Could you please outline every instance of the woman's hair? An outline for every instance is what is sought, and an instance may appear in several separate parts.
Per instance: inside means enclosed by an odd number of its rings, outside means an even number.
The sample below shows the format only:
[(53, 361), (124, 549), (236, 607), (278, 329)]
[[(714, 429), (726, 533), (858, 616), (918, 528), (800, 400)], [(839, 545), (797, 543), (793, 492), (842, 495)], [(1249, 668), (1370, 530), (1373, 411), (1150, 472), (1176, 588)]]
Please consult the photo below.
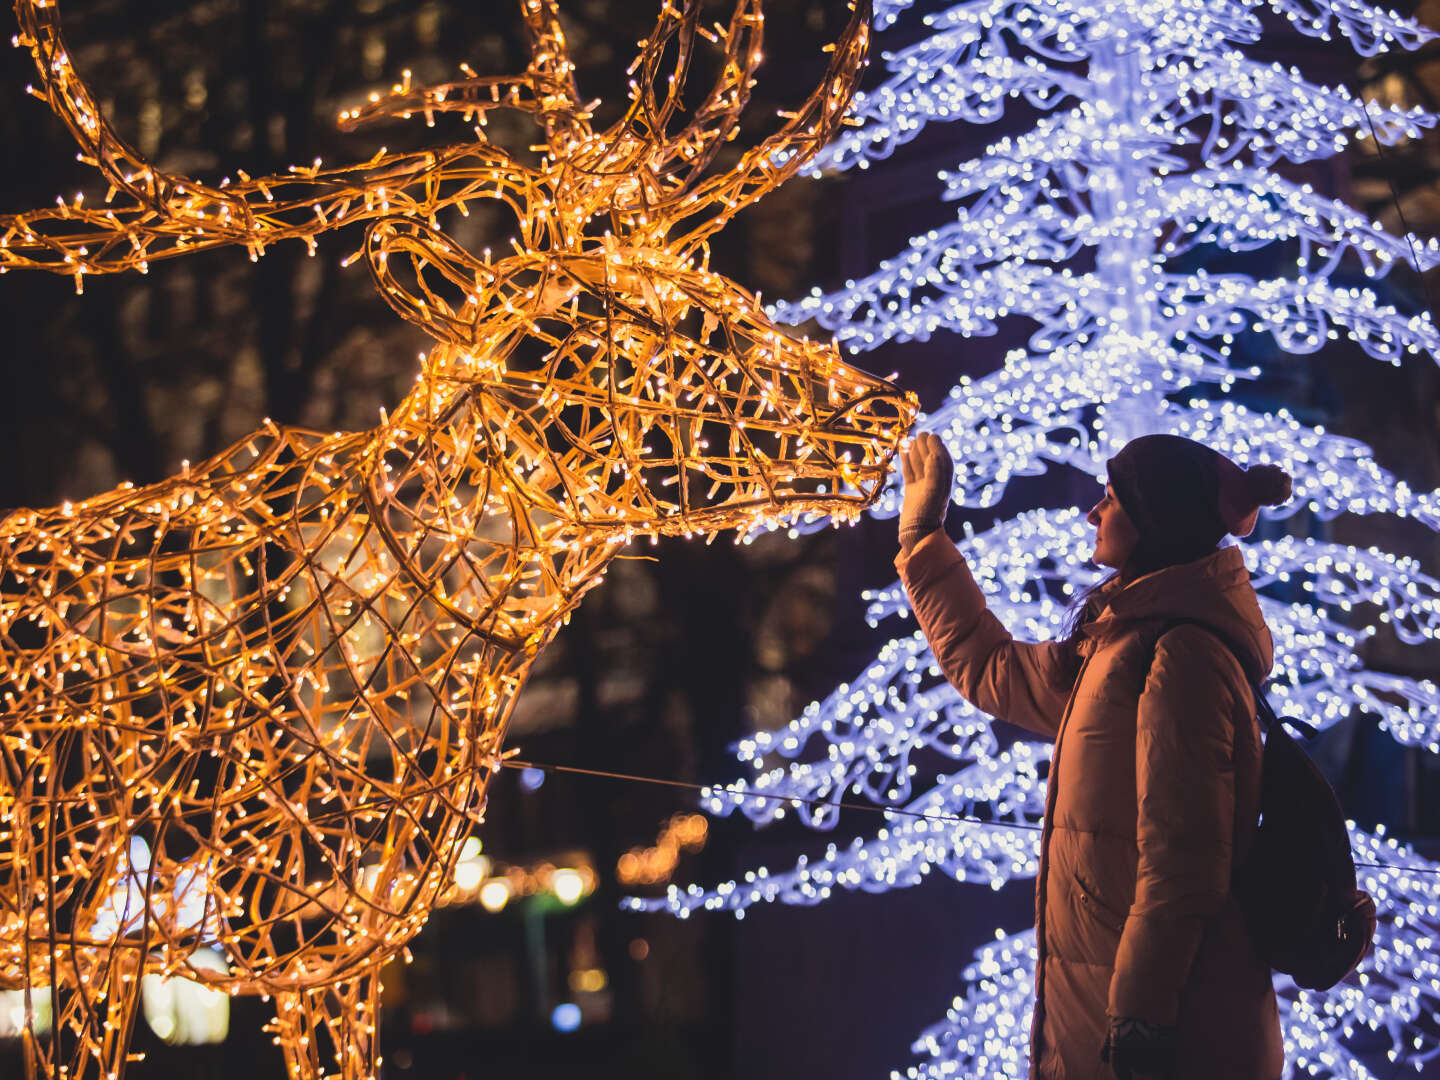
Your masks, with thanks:
[(1083, 589), (1067, 604), (1061, 623), (1061, 632), (1058, 640), (1067, 646), (1076, 644), (1085, 625), (1099, 615), (1103, 609), (1097, 594), (1123, 572), (1116, 570)]

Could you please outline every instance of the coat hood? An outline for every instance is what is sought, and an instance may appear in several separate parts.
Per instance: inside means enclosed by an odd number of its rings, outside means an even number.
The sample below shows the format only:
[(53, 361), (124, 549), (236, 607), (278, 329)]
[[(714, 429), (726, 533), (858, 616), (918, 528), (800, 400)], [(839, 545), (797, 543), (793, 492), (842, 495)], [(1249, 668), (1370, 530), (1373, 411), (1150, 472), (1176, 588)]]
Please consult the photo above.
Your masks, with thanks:
[(1239, 657), (1248, 678), (1254, 683), (1267, 677), (1273, 664), (1273, 643), (1239, 546), (1228, 546), (1194, 561), (1163, 568), (1121, 586), (1116, 578), (1103, 590), (1105, 609), (1084, 627), (1083, 636), (1097, 640), (1130, 630), (1137, 621), (1191, 619), (1212, 627), (1242, 653)]

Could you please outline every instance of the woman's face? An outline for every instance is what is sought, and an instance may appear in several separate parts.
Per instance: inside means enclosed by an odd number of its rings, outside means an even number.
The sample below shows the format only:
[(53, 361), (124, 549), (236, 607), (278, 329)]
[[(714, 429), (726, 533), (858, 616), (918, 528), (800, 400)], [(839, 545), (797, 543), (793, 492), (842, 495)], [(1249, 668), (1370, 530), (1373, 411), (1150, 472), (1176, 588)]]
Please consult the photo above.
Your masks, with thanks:
[(1092, 557), (1094, 563), (1120, 569), (1124, 565), (1138, 542), (1138, 533), (1110, 486), (1107, 483), (1105, 495), (1088, 513), (1087, 520), (1096, 527), (1095, 551)]

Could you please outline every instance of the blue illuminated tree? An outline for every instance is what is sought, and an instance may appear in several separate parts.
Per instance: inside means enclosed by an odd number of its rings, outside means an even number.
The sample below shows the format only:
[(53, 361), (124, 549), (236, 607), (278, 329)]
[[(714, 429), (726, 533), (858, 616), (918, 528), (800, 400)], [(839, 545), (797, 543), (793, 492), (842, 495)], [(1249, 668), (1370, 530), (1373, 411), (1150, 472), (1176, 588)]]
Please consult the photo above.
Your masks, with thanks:
[[(956, 502), (973, 509), (994, 506), (1012, 478), (1068, 465), (1103, 482), (1106, 459), (1133, 436), (1168, 431), (1201, 440), (1242, 463), (1275, 462), (1294, 475), (1296, 499), (1267, 518), (1306, 512), (1321, 523), (1345, 514), (1397, 514), (1440, 530), (1440, 493), (1413, 490), (1374, 462), (1368, 447), (1277, 411), (1243, 407), (1230, 393), (1262, 372), (1242, 361), (1245, 345), (1267, 334), (1286, 354), (1307, 354), (1347, 337), (1374, 360), (1398, 364), (1408, 353), (1440, 359), (1440, 333), (1428, 314), (1402, 312), (1367, 285), (1403, 261), (1419, 271), (1440, 260), (1437, 244), (1389, 234), (1361, 213), (1271, 169), (1326, 158), (1367, 137), (1389, 144), (1420, 136), (1435, 115), (1373, 104), (1245, 52), (1262, 38), (1262, 0), (971, 0), (927, 17), (923, 40), (886, 56), (888, 80), (856, 102), (860, 124), (831, 147), (822, 169), (870, 168), (933, 123), (994, 121), (1020, 96), (1042, 113), (1034, 127), (941, 175), (955, 220), (919, 236), (864, 278), (776, 308), (791, 323), (815, 319), (855, 352), (946, 331), (987, 336), (1005, 316), (1027, 317), (1040, 327), (990, 375), (959, 381), (921, 426), (942, 436), (957, 464)], [(775, 874), (761, 868), (716, 889), (682, 888), (636, 907), (736, 912), (758, 902), (819, 903), (839, 888), (883, 892), (937, 875), (993, 886), (1035, 875), (1049, 745), (998, 743), (987, 720), (941, 680), (922, 635), (901, 631), (858, 676), (784, 728), (741, 745), (747, 778), (706, 796), (713, 813), (743, 812), (761, 824), (794, 812), (816, 829), (834, 828), (840, 801), (860, 795), (889, 810), (882, 831)], [(1324, 726), (1366, 713), (1399, 742), (1440, 752), (1440, 693), (1434, 683), (1366, 669), (1356, 649), (1384, 625), (1411, 646), (1440, 637), (1440, 583), (1411, 559), (1314, 538), (1272, 537), (1243, 546), (1276, 645), (1275, 706)], [(1346, 1044), (1363, 1027), (1388, 1034), (1393, 1060), (1418, 1067), (1440, 1054), (1433, 1032), (1440, 992), (1440, 870), (1402, 845), (1351, 826), (1362, 883), (1382, 908), (1374, 950), (1355, 979), (1319, 995), (1277, 977), (1290, 1071), (1359, 1079), (1370, 1075)], [(1081, 508), (1027, 510), (959, 543), (994, 612), (1021, 638), (1053, 637), (1070, 596), (1098, 579)], [(975, 954), (962, 996), (916, 1040), (913, 1078), (1024, 1076), (1034, 960), (1033, 933), (1000, 936)], [(1414, 21), (1355, 0), (1270, 0), (1265, 14), (1325, 43), (1342, 39), (1361, 55), (1418, 47), (1433, 35)], [(897, 584), (868, 595), (871, 625), (910, 616)], [(1224, 269), (1244, 252), (1276, 274), (1260, 278)], [(887, 28), (912, 0), (881, 0), (876, 23)], [(899, 511), (899, 481), (880, 500), (880, 517)]]

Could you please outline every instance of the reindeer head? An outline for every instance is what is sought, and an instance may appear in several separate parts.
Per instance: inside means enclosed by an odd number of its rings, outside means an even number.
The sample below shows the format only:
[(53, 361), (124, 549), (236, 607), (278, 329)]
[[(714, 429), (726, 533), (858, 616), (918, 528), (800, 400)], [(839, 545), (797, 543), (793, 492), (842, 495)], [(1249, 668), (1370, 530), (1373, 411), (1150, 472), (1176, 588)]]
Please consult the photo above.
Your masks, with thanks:
[[(53, 3), (18, 0), (23, 40), (34, 51), (50, 102), (128, 205), (98, 210), (77, 204), (1, 220), (0, 264), (40, 266), (75, 274), (112, 271), (220, 243), (243, 242), (257, 255), (270, 243), (368, 219), (366, 250), (375, 282), (391, 305), (438, 340), (404, 418), (429, 423), (462, 394), (481, 411), (492, 451), (502, 444), (516, 473), (511, 479), (543, 511), (582, 528), (705, 533), (800, 511), (852, 516), (875, 496), (895, 448), (914, 415), (914, 403), (887, 384), (842, 363), (833, 347), (785, 337), (749, 293), (709, 270), (707, 240), (737, 213), (800, 169), (839, 127), (863, 63), (870, 4), (857, 2), (819, 86), (779, 128), (726, 169), (711, 169), (718, 150), (735, 135), (761, 58), (761, 0), (739, 0), (728, 26), (701, 27), (698, 3), (666, 3), (633, 66), (628, 108), (611, 127), (597, 132), (576, 91), (554, 0), (522, 0), (533, 60), (520, 78), (482, 77), (425, 89), (404, 84), (339, 117), (343, 126), (450, 111), (478, 120), (476, 142), (328, 170), (316, 169), (213, 187), (155, 169), (114, 135), (68, 62)], [(434, 227), (437, 212), (478, 199), (500, 200), (515, 210), (515, 254), (493, 262), (474, 258)], [(530, 113), (545, 134), (544, 155), (529, 167), (483, 135), (488, 112), (501, 108)], [(681, 115), (686, 77), (702, 37), (719, 53), (719, 77), (697, 107)]]
[(832, 346), (788, 338), (774, 327), (755, 299), (726, 279), (661, 251), (625, 247), (612, 240), (589, 252), (514, 256), (490, 266), (473, 259), (423, 225), (382, 221), (369, 231), (370, 261), (389, 301), (442, 340), (396, 422), (419, 432), (435, 426), (462, 401), (480, 415), (474, 426), (487, 433), (489, 458), (505, 462), (508, 483), (545, 514), (589, 532), (712, 532), (803, 512), (856, 515), (877, 493), (896, 445), (913, 418), (914, 403), (887, 383), (841, 363)]

